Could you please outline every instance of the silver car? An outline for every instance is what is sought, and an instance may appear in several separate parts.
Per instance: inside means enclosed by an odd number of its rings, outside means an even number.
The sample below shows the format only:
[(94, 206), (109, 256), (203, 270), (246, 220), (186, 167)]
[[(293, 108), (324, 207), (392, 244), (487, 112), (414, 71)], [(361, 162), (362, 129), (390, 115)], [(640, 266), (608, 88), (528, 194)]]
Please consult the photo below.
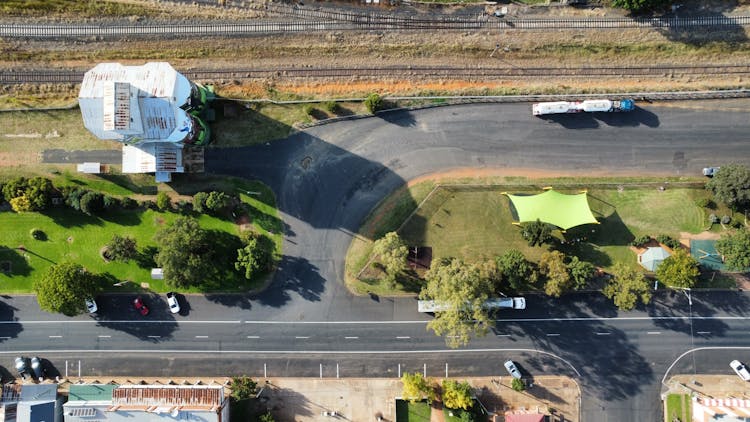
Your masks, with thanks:
[(504, 363), (504, 365), (506, 369), (513, 378), (520, 379), (523, 377), (515, 364), (512, 360), (509, 360)]

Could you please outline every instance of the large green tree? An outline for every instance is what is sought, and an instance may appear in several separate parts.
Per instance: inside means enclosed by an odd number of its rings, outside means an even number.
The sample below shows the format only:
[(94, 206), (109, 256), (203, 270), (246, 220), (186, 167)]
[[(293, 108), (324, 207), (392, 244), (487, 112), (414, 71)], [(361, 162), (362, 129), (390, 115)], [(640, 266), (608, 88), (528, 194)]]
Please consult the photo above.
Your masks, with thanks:
[(536, 221), (532, 222), (523, 223), (521, 233), (523, 237), (527, 240), (529, 246), (540, 246), (552, 240), (552, 232), (553, 226), (537, 219)]
[(594, 275), (596, 269), (593, 264), (585, 261), (581, 261), (577, 256), (573, 256), (567, 265), (573, 284), (573, 288), (580, 290), (586, 287), (588, 283)]
[(172, 224), (157, 231), (155, 238), (160, 250), (155, 257), (155, 261), (163, 270), (165, 282), (169, 285), (175, 287), (187, 287), (201, 283), (208, 275), (213, 273), (212, 265), (214, 248), (211, 247), (211, 242), (206, 231), (202, 229), (194, 218), (183, 216), (179, 216)]
[(40, 308), (45, 311), (72, 316), (82, 313), (86, 310), (85, 299), (95, 296), (99, 289), (98, 278), (84, 269), (81, 265), (71, 262), (62, 262), (52, 265), (34, 284), (34, 288)]
[(431, 403), (435, 398), (435, 390), (429, 379), (424, 378), (422, 374), (417, 372), (412, 374), (405, 372), (401, 378), (403, 384), (402, 393), (403, 398), (413, 403), (426, 398)]
[(632, 310), (636, 305), (639, 300), (646, 305), (651, 299), (651, 292), (649, 284), (642, 272), (631, 267), (621, 262), (617, 262), (612, 269), (612, 278), (602, 291), (608, 298), (612, 299), (617, 307), (622, 310)]
[(448, 346), (454, 348), (468, 344), (471, 335), (484, 336), (492, 323), (488, 311), (482, 306), (493, 290), (493, 282), (484, 276), (480, 266), (465, 263), (458, 258), (451, 259), (443, 259), (433, 264), (432, 268), (425, 274), (427, 284), (420, 293), (420, 298), (434, 300), (447, 308), (445, 311), (437, 312), (434, 319), (427, 324), (427, 328), (433, 330), (437, 336), (444, 336)]
[(707, 182), (706, 187), (713, 192), (716, 199), (723, 202), (733, 209), (740, 209), (750, 205), (750, 168), (744, 165), (738, 164), (729, 164), (721, 167), (719, 171)]
[(114, 234), (111, 240), (106, 246), (108, 257), (114, 260), (118, 260), (126, 262), (137, 257), (138, 253), (136, 240), (134, 238), (127, 236), (121, 236), (117, 234)]
[(450, 409), (461, 409), (468, 410), (473, 406), (472, 389), (468, 382), (464, 381), (460, 383), (454, 380), (446, 379), (442, 383), (442, 398), (444, 406)]
[(746, 271), (750, 266), (750, 231), (744, 228), (731, 233), (722, 235), (715, 245), (716, 250), (724, 256), (724, 263), (727, 269), (741, 271)]
[(642, 13), (662, 10), (673, 2), (671, 0), (612, 0), (612, 5), (615, 7), (622, 8), (635, 13)]
[(257, 383), (251, 378), (247, 376), (237, 376), (231, 378), (231, 395), (235, 400), (239, 401), (248, 399), (255, 396), (257, 387)]
[(572, 289), (573, 285), (573, 281), (569, 272), (568, 267), (565, 263), (565, 255), (559, 251), (549, 251), (543, 253), (540, 259), (539, 266), (539, 273), (546, 277), (545, 288), (545, 293), (550, 296), (559, 297), (563, 294)]
[(522, 252), (516, 249), (510, 249), (497, 259), (497, 266), (502, 276), (503, 281), (507, 282), (509, 287), (515, 290), (519, 290), (527, 286), (534, 278), (532, 265), (525, 257)]
[(234, 267), (239, 271), (243, 271), (246, 279), (250, 279), (262, 272), (268, 270), (272, 262), (273, 244), (270, 239), (263, 235), (255, 232), (251, 232), (243, 236), (244, 247), (237, 250), (237, 260)]
[(671, 287), (690, 288), (694, 286), (700, 273), (698, 263), (684, 248), (678, 248), (658, 266), (655, 272), (657, 279), (666, 285)]
[(406, 245), (396, 232), (390, 232), (374, 242), (373, 249), (373, 253), (385, 270), (387, 283), (393, 284), (398, 276), (406, 268), (408, 255), (408, 249)]
[(28, 211), (40, 211), (45, 209), (49, 206), (51, 194), (53, 193), (54, 187), (52, 183), (49, 179), (42, 177), (36, 177), (29, 179), (22, 177), (16, 177), (7, 182), (3, 186), (3, 195), (12, 205), (14, 210), (19, 212)]

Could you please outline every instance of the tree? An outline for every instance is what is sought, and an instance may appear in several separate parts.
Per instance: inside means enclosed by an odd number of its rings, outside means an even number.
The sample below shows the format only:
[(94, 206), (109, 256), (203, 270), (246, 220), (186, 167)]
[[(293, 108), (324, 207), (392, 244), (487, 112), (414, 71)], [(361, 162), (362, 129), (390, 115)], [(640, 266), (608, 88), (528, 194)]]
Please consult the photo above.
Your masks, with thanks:
[(131, 237), (125, 236), (125, 237), (114, 234), (111, 240), (106, 246), (109, 258), (126, 262), (134, 258), (138, 255), (136, 240)]
[(375, 93), (370, 93), (366, 98), (364, 102), (365, 106), (369, 113), (374, 113), (379, 110), (382, 105), (382, 98), (379, 94)]
[(206, 201), (208, 197), (208, 193), (204, 192), (197, 192), (193, 197), (192, 204), (193, 202), (193, 208), (196, 212), (200, 213), (204, 213), (206, 210)]
[(744, 271), (750, 268), (750, 232), (746, 229), (739, 229), (733, 233), (725, 234), (716, 242), (715, 247), (717, 251), (723, 255), (726, 268), (731, 270)]
[(378, 257), (379, 262), (383, 265), (386, 275), (386, 281), (390, 283), (394, 283), (398, 275), (403, 271), (407, 264), (408, 252), (408, 248), (396, 232), (390, 232), (374, 242), (373, 249), (373, 254)]
[(465, 381), (460, 383), (454, 380), (446, 379), (442, 381), (442, 394), (443, 404), (450, 409), (462, 409), (467, 410), (473, 406), (472, 391), (471, 386)]
[(157, 231), (155, 238), (160, 248), (155, 257), (155, 261), (163, 270), (165, 281), (168, 285), (176, 287), (186, 287), (198, 284), (209, 274), (213, 273), (212, 268), (213, 250), (210, 245), (207, 232), (201, 228), (196, 220), (190, 217), (180, 216), (170, 225)]
[(231, 382), (231, 397), (238, 401), (248, 399), (252, 397), (256, 394), (257, 383), (247, 376), (242, 376), (238, 377), (232, 377)]
[(206, 199), (205, 206), (208, 210), (214, 213), (218, 213), (220, 212), (229, 205), (229, 197), (224, 192), (218, 191), (213, 191), (208, 194)]
[(524, 382), (520, 379), (516, 378), (512, 378), (511, 383), (511, 388), (516, 391), (520, 392), (525, 390), (526, 386)]
[(433, 330), (437, 336), (446, 335), (445, 339), (448, 346), (454, 348), (468, 344), (471, 335), (484, 336), (492, 322), (487, 311), (483, 306), (493, 289), (491, 280), (483, 277), (481, 269), (476, 265), (467, 264), (456, 258), (439, 260), (425, 275), (427, 284), (420, 293), (420, 299), (431, 299), (446, 306), (447, 310), (436, 313), (435, 318), (427, 324), (427, 328)]
[(670, 4), (673, 0), (613, 0), (611, 4), (615, 7), (622, 8), (635, 13), (639, 13), (650, 12), (663, 9)]
[(750, 205), (750, 168), (740, 164), (731, 164), (720, 167), (720, 169), (706, 185), (707, 188), (712, 191), (716, 199), (723, 202), (733, 209), (739, 209)]
[(528, 242), (529, 246), (540, 246), (548, 242), (552, 239), (552, 226), (537, 219), (535, 222), (525, 223), (522, 226), (521, 234)]
[(435, 398), (435, 390), (430, 381), (422, 376), (422, 374), (417, 372), (410, 374), (405, 372), (402, 376), (401, 380), (403, 384), (402, 395), (403, 398), (413, 403), (421, 400), (425, 398), (431, 403)]
[(15, 197), (9, 200), (11, 207), (14, 211), (19, 213), (22, 212), (28, 212), (33, 210), (32, 205), (29, 199), (26, 195), (20, 195), (22, 196)]
[(604, 295), (613, 300), (616, 306), (622, 310), (632, 310), (636, 305), (638, 300), (645, 304), (649, 302), (651, 298), (651, 293), (649, 284), (645, 278), (643, 273), (621, 262), (617, 262), (614, 266), (612, 270), (613, 277), (608, 284), (603, 290)]
[(98, 192), (88, 191), (80, 197), (80, 210), (86, 214), (91, 215), (96, 214), (103, 210), (104, 207), (103, 196), (102, 194)]
[(512, 249), (507, 251), (497, 259), (498, 270), (502, 273), (503, 280), (507, 282), (510, 287), (515, 290), (519, 290), (526, 286), (533, 277), (533, 268), (531, 264), (519, 250)]
[(275, 422), (275, 419), (270, 411), (266, 411), (268, 412), (264, 414), (259, 417), (259, 422)]
[(545, 285), (545, 293), (550, 296), (559, 297), (564, 293), (570, 290), (574, 285), (567, 267), (564, 262), (565, 258), (564, 254), (558, 251), (549, 251), (543, 253), (540, 259), (539, 266), (540, 273), (547, 278)]
[(3, 197), (10, 202), (11, 199), (24, 195), (28, 186), (28, 182), (26, 178), (22, 177), (17, 177), (5, 182), (2, 188)]
[(158, 192), (157, 196), (156, 201), (157, 208), (161, 211), (163, 211), (170, 210), (172, 206), (171, 199), (167, 193), (163, 191), (159, 192)]
[(594, 265), (588, 262), (579, 260), (578, 256), (573, 256), (567, 266), (573, 282), (573, 289), (580, 290), (585, 288), (590, 279), (594, 276), (595, 269)]
[(25, 194), (29, 199), (33, 211), (40, 211), (45, 209), (49, 206), (51, 199), (50, 199), (54, 189), (52, 182), (48, 179), (43, 177), (34, 177), (29, 179)]
[(674, 253), (659, 264), (655, 272), (657, 279), (666, 285), (672, 287), (690, 288), (694, 286), (700, 273), (698, 262), (683, 248), (674, 249)]
[(237, 250), (238, 257), (235, 263), (235, 268), (240, 271), (244, 270), (245, 278), (250, 280), (260, 272), (269, 268), (271, 261), (273, 244), (267, 237), (261, 234), (253, 232), (249, 232), (242, 241), (246, 244), (243, 248)]
[(46, 311), (71, 316), (83, 313), (86, 309), (84, 299), (95, 296), (99, 288), (97, 277), (87, 272), (81, 265), (71, 262), (61, 262), (50, 267), (34, 285), (40, 308)]

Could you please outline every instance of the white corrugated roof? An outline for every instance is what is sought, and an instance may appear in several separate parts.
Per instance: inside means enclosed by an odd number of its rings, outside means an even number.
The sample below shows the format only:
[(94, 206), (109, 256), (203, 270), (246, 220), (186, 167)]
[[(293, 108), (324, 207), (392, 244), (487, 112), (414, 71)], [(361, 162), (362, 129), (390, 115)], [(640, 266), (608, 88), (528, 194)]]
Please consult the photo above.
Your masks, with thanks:
[(123, 146), (123, 150), (122, 173), (153, 173), (157, 172), (180, 173), (184, 172), (182, 150), (181, 146), (167, 143), (154, 142)]
[(132, 143), (144, 141), (157, 142), (181, 142), (190, 131), (193, 123), (188, 114), (179, 107), (185, 104), (190, 95), (191, 85), (185, 77), (174, 70), (170, 64), (165, 62), (154, 62), (139, 66), (124, 66), (118, 63), (101, 63), (85, 74), (79, 95), (79, 102), (85, 127), (101, 139)]

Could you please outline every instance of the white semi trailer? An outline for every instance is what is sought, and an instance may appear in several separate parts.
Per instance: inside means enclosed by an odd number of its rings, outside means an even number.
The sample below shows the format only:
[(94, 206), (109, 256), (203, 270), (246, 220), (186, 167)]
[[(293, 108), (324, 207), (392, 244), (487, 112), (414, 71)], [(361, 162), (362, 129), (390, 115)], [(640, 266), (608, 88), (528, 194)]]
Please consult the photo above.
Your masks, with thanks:
[(576, 113), (585, 112), (623, 112), (632, 111), (635, 107), (635, 102), (631, 99), (616, 100), (598, 99), (596, 100), (591, 100), (568, 102), (569, 101), (548, 102), (536, 103), (532, 105), (532, 111), (533, 115), (537, 116), (555, 114)]

